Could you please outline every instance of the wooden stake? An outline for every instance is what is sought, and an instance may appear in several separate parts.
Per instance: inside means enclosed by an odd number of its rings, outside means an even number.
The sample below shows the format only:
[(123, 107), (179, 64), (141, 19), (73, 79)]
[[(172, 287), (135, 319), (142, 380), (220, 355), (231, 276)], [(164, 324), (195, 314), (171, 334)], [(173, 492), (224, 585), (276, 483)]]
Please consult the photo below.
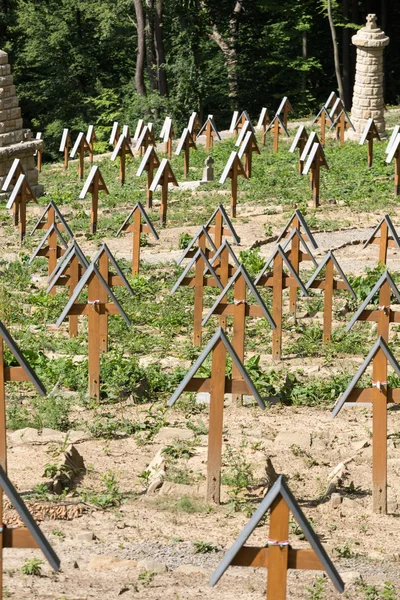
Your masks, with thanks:
[(211, 392), (209, 424), (208, 447), (207, 470), (207, 502), (220, 503), (220, 494), (222, 451), (223, 414), (224, 404), (225, 381), (226, 359), (226, 350), (222, 340), (218, 340), (213, 350), (212, 355)]
[[(272, 545), (268, 547), (268, 568), (267, 591), (267, 599), (276, 600), (286, 600), (287, 594), (287, 575), (288, 565), (289, 545), (285, 545), (281, 547), (278, 545)], [(282, 497), (278, 497), (271, 506), (269, 531), (270, 539), (280, 541), (287, 541), (289, 536), (289, 508), (285, 501)]]

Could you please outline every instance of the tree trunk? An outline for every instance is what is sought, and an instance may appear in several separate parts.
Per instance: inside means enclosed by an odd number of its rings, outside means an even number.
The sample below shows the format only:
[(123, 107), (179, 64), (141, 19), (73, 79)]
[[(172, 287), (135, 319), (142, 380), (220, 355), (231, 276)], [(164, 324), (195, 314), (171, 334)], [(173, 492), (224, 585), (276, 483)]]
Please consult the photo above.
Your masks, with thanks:
[(163, 10), (163, 0), (155, 0), (154, 23), (154, 36), (157, 64), (158, 84), (158, 88), (161, 96), (168, 96), (168, 87), (165, 69), (166, 60), (165, 55), (163, 36), (162, 16)]
[[(307, 47), (307, 31), (303, 29), (302, 36), (302, 57), (304, 62), (307, 61), (308, 56)], [(306, 91), (307, 83), (307, 75), (306, 71), (303, 71), (302, 76), (302, 81), (301, 85), (303, 93)]]
[(335, 70), (338, 88), (340, 97), (344, 100), (344, 92), (342, 79), (340, 69), (340, 62), (338, 45), (334, 23), (333, 21), (331, 0), (327, 0), (327, 4), (328, 18), (331, 31), (332, 41), (333, 45), (334, 57)]
[(151, 90), (158, 90), (157, 64), (155, 48), (154, 33), (154, 0), (146, 0), (146, 24), (145, 31), (146, 49), (147, 69)]
[(142, 96), (146, 96), (146, 89), (144, 79), (145, 53), (145, 24), (142, 0), (134, 0), (134, 4), (137, 23), (137, 35), (138, 43), (135, 78), (135, 83), (138, 94)]
[(237, 1), (233, 10), (229, 23), (229, 40), (224, 40), (214, 22), (211, 37), (217, 44), (219, 46), (225, 57), (225, 62), (227, 69), (227, 74), (230, 105), (230, 110), (236, 110), (238, 101), (239, 91), (237, 75), (237, 63), (238, 65), (237, 52), (238, 24), (238, 17), (243, 8), (241, 2)]
[[(350, 110), (352, 98), (351, 97), (351, 63), (350, 59), (351, 31), (348, 27), (344, 27), (342, 36), (343, 42), (343, 80), (344, 94), (343, 98), (346, 110)], [(349, 23), (349, 0), (343, 0), (343, 14), (345, 23)]]

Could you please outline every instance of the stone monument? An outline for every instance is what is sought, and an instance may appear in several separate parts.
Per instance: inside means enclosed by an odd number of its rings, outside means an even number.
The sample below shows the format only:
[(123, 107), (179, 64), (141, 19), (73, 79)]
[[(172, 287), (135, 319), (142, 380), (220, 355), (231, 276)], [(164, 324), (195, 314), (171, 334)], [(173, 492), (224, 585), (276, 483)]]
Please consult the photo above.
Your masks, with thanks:
[(203, 173), (201, 184), (206, 184), (214, 180), (214, 167), (213, 169), (214, 159), (210, 156), (209, 156), (205, 159)]
[(377, 26), (375, 14), (368, 14), (366, 26), (360, 29), (352, 38), (352, 42), (357, 48), (356, 69), (351, 118), (355, 131), (349, 131), (347, 136), (359, 139), (369, 118), (373, 118), (378, 131), (381, 137), (386, 137), (384, 114), (383, 79), (383, 50), (389, 43), (389, 38)]
[(38, 172), (35, 166), (35, 161), (34, 157), (36, 152), (44, 150), (44, 143), (41, 139), (32, 139), (32, 132), (28, 129), (24, 129), (18, 99), (16, 95), (16, 90), (11, 73), (11, 68), (8, 62), (8, 54), (0, 49), (0, 190), (15, 158), (19, 158), (35, 197), (43, 194), (43, 186), (38, 184)]

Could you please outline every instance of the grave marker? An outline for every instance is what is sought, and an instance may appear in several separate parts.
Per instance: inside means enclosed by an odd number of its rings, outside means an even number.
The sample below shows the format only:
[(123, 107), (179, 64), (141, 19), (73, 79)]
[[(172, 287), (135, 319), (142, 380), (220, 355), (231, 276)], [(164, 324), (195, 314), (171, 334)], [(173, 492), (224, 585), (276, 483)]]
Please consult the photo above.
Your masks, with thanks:
[(329, 114), (329, 116), (332, 122), (338, 117), (341, 112), (341, 111), (345, 109), (344, 104), (340, 98), (336, 96), (336, 98), (330, 104), (332, 105), (328, 107), (332, 109), (331, 110)]
[(313, 198), (314, 208), (317, 208), (320, 204), (319, 200), (320, 188), (320, 169), (322, 165), (326, 170), (330, 170), (329, 169), (322, 146), (318, 143), (314, 143), (312, 147), (306, 163), (303, 170), (303, 174), (308, 174), (309, 172), (312, 174), (313, 192)]
[(138, 152), (141, 157), (143, 149), (145, 152), (149, 146), (156, 146), (155, 141), (153, 133), (151, 128), (147, 125), (142, 128), (141, 132), (134, 150)]
[[(132, 241), (132, 277), (139, 273), (140, 259), (140, 239), (141, 233), (151, 233), (156, 241), (160, 238), (159, 237), (152, 224), (141, 203), (139, 201), (129, 214), (121, 226), (116, 235), (117, 236), (123, 231), (133, 232)], [(143, 218), (144, 222), (142, 225), (142, 219)], [(133, 219), (133, 223), (129, 222)]]
[(154, 146), (149, 146), (146, 150), (136, 175), (138, 177), (142, 175), (143, 171), (147, 171), (147, 181), (146, 208), (152, 208), (152, 195), (151, 186), (154, 176), (154, 169), (160, 167), (160, 160), (157, 155), (156, 150)]
[[(30, 258), (28, 264), (31, 264), (36, 257), (41, 256), (47, 257), (48, 265), (48, 275), (50, 276), (57, 264), (57, 260), (64, 254), (68, 246), (56, 224), (54, 222), (47, 230), (45, 235)], [(55, 286), (50, 293), (54, 295), (56, 292)], [(61, 244), (57, 244), (59, 240)]]
[[(213, 314), (224, 316), (233, 316), (233, 332), (232, 345), (241, 363), (244, 363), (245, 345), (246, 317), (256, 317), (265, 318), (273, 330), (276, 326), (265, 304), (248, 274), (243, 264), (236, 266), (235, 272), (214, 303), (202, 322), (202, 326), (204, 327)], [(232, 365), (232, 380), (240, 379), (241, 377), (236, 365)], [(229, 291), (234, 286), (234, 298), (233, 303), (228, 303), (226, 298)], [(251, 293), (257, 304), (250, 304), (247, 300), (247, 293)]]
[[(379, 262), (386, 265), (387, 261), (387, 252), (389, 247), (400, 249), (400, 240), (396, 230), (388, 214), (386, 214), (377, 225), (370, 236), (364, 244), (363, 249), (367, 247), (370, 244), (379, 244)], [(379, 237), (376, 236), (380, 233)]]
[(235, 111), (232, 120), (230, 128), (230, 132), (235, 132), (235, 135), (238, 135), (239, 132), (247, 122), (248, 123), (247, 130), (250, 129), (255, 134), (255, 130), (251, 122), (251, 119), (247, 111), (244, 111), (239, 115), (238, 111)]
[(328, 108), (325, 104), (320, 110), (311, 125), (312, 126), (317, 123), (320, 127), (320, 142), (323, 147), (325, 146), (325, 131), (328, 122), (331, 126), (333, 123), (328, 111)]
[[(36, 223), (30, 235), (33, 235), (36, 230), (48, 229), (54, 224), (56, 224), (59, 231), (65, 231), (71, 239), (74, 237), (72, 231), (69, 227), (54, 201), (50, 201)], [(45, 222), (44, 220), (47, 215), (47, 219)]]
[[(192, 258), (197, 252), (198, 248), (201, 248), (207, 259), (214, 255), (217, 249), (208, 231), (205, 226), (201, 226), (184, 250), (180, 257), (178, 258), (177, 263), (179, 265), (187, 258)], [(206, 246), (207, 240), (211, 248), (212, 249), (207, 248)], [(197, 242), (197, 248), (195, 245)]]
[(336, 102), (338, 98), (337, 94), (333, 91), (332, 91), (329, 96), (326, 102), (325, 103), (324, 107), (328, 109), (332, 109)]
[(90, 164), (93, 164), (94, 146), (94, 142), (97, 141), (97, 140), (93, 125), (89, 125), (88, 130), (86, 136), (86, 141), (88, 146), (89, 152), (89, 160)]
[[(210, 585), (213, 586), (218, 582), (229, 566), (238, 566), (268, 569), (267, 590), (267, 600), (287, 600), (287, 573), (288, 569), (325, 571), (340, 594), (344, 591), (344, 584), (340, 576), (325, 550), (286, 483), (285, 478), (281, 475), (261, 502), (259, 506), (213, 573), (210, 579)], [(268, 510), (270, 510), (269, 533), (267, 544), (261, 547), (245, 546), (246, 542), (260, 523)], [(290, 511), (312, 549), (293, 549), (288, 540), (289, 536)]]
[(386, 154), (389, 154), (392, 146), (396, 138), (400, 131), (400, 126), (398, 125), (396, 125), (393, 130), (386, 148), (385, 151)]
[[(301, 240), (298, 235), (293, 235), (293, 231), (297, 229), (301, 235), (301, 237), (305, 242), (309, 242), (314, 250), (318, 248), (318, 246), (300, 210), (296, 210), (292, 215), (284, 227), (277, 239), (277, 243), (284, 239), (289, 237), (291, 240), (291, 246), (290, 251), (286, 250), (286, 244), (284, 245), (284, 249), (296, 273), (299, 273), (299, 266), (302, 261), (311, 261), (316, 265), (315, 260), (311, 252), (307, 248), (305, 252), (302, 252), (300, 246)], [(295, 314), (296, 312), (297, 296), (297, 290), (290, 288), (290, 294), (289, 311)]]
[(224, 184), (228, 176), (231, 180), (231, 196), (230, 200), (231, 212), (231, 217), (236, 217), (237, 193), (238, 182), (237, 181), (238, 177), (241, 176), (247, 179), (248, 178), (245, 170), (237, 152), (232, 151), (224, 170), (218, 183)]
[[(294, 289), (297, 293), (298, 286), (306, 297), (310, 296), (282, 247), (278, 244), (269, 260), (265, 264), (261, 272), (255, 280), (255, 285), (261, 285), (267, 287), (271, 287), (273, 291), (272, 316), (276, 326), (272, 333), (272, 355), (273, 359), (280, 360), (281, 356), (282, 342), (282, 299), (283, 289), (288, 288)], [(288, 277), (283, 270), (284, 263), (289, 271), (290, 275)], [(271, 263), (273, 263), (273, 267), (272, 272), (266, 272)]]
[(394, 195), (397, 196), (400, 194), (400, 132), (393, 141), (391, 145), (386, 159), (386, 163), (390, 164), (394, 158), (395, 160), (395, 170), (394, 181), (395, 185), (394, 190)]
[(119, 139), (120, 135), (120, 127), (118, 122), (114, 120), (109, 142), (109, 144), (114, 146), (115, 147)]
[[(22, 166), (20, 159), (16, 158), (13, 162), (1, 189), (6, 192), (12, 184), (13, 188), (17, 183), (18, 179), (21, 174), (26, 174)], [(13, 222), (14, 226), (18, 226), (19, 218), (19, 207), (18, 203), (14, 203), (13, 208)]]
[(90, 233), (93, 234), (97, 232), (98, 206), (98, 195), (101, 190), (107, 194), (109, 194), (108, 190), (102, 175), (98, 166), (97, 165), (92, 167), (84, 186), (79, 196), (80, 199), (84, 199), (89, 192), (92, 196), (91, 209), (91, 218)]
[(26, 206), (28, 202), (32, 201), (37, 204), (37, 201), (30, 186), (27, 178), (25, 174), (21, 173), (18, 177), (10, 196), (6, 206), (7, 209), (13, 209), (14, 223), (16, 221), (19, 225), (20, 241), (22, 242), (26, 233)]
[(299, 151), (299, 157), (298, 166), (299, 174), (303, 174), (302, 173), (304, 166), (304, 160), (302, 160), (302, 155), (306, 144), (309, 138), (307, 131), (304, 125), (302, 125), (297, 129), (296, 135), (290, 148), (288, 152), (293, 153), (297, 148)]
[(201, 128), (197, 135), (198, 139), (205, 131), (206, 138), (205, 150), (210, 150), (213, 145), (213, 141), (214, 137), (221, 141), (221, 138), (214, 121), (213, 115), (208, 115), (207, 120)]
[[(332, 412), (333, 418), (337, 415), (345, 403), (371, 403), (373, 414), (372, 445), (373, 511), (382, 514), (387, 514), (387, 405), (392, 402), (398, 404), (400, 403), (400, 388), (391, 388), (388, 383), (388, 362), (392, 367), (399, 378), (400, 376), (400, 367), (384, 339), (380, 336), (345, 391), (339, 398)], [(356, 388), (357, 383), (365, 372), (371, 360), (373, 364), (372, 387), (368, 388)]]
[(90, 151), (89, 145), (83, 132), (80, 132), (77, 138), (70, 154), (70, 158), (75, 158), (76, 154), (79, 153), (78, 170), (78, 175), (80, 180), (84, 179), (83, 178), (84, 172), (84, 159), (86, 150)]
[[(223, 287), (227, 287), (226, 286), (235, 273), (240, 264), (228, 241), (226, 239), (213, 254), (210, 259), (210, 263), (215, 270), (215, 272)], [(222, 329), (226, 330), (227, 324), (225, 314), (220, 314), (219, 319), (219, 323)], [(220, 299), (220, 306), (223, 307), (227, 302), (227, 297), (225, 296)]]
[(118, 142), (115, 145), (114, 150), (111, 156), (111, 161), (114, 162), (119, 155), (120, 161), (120, 172), (119, 177), (121, 186), (123, 186), (125, 182), (126, 164), (126, 155), (130, 155), (133, 159), (133, 153), (129, 144), (128, 137), (123, 134), (119, 136)]
[[(311, 132), (304, 146), (303, 151), (301, 155), (299, 160), (303, 163), (303, 166), (302, 173), (304, 169), (304, 164), (306, 161), (309, 154), (314, 143), (318, 143), (319, 139), (316, 132)], [(312, 191), (314, 186), (313, 179), (313, 170), (310, 170), (310, 188)]]
[[(336, 259), (333, 252), (329, 251), (314, 273), (305, 285), (306, 289), (320, 289), (324, 290), (324, 308), (323, 341), (331, 341), (333, 306), (333, 294), (334, 290), (345, 290), (349, 291), (353, 298), (356, 299), (356, 295), (348, 280)], [(334, 268), (335, 267), (342, 280), (334, 280)], [(318, 276), (325, 267), (325, 274), (323, 279), (318, 280)]]
[(170, 160), (172, 156), (172, 140), (174, 136), (174, 130), (171, 117), (166, 117), (160, 134), (160, 139), (164, 142), (165, 146), (165, 152)]
[[(83, 275), (73, 292), (67, 304), (56, 323), (59, 328), (66, 316), (73, 315), (88, 315), (88, 369), (89, 373), (88, 382), (88, 393), (90, 397), (100, 398), (100, 353), (102, 348), (107, 346), (107, 339), (104, 334), (102, 315), (115, 314), (120, 314), (128, 326), (131, 324), (129, 319), (97, 267), (93, 261)], [(86, 303), (78, 303), (77, 301), (82, 291), (86, 286), (88, 290), (88, 299)], [(102, 299), (103, 295), (111, 299), (111, 302)]]
[(288, 114), (293, 111), (293, 109), (288, 98), (285, 96), (282, 100), (279, 106), (275, 116), (280, 115), (278, 116), (282, 115), (282, 121), (285, 128), (286, 130), (287, 128)]
[(359, 143), (362, 145), (368, 140), (368, 157), (367, 161), (368, 167), (372, 167), (373, 157), (373, 140), (376, 139), (381, 142), (381, 139), (374, 121), (371, 117), (367, 122)]
[(179, 156), (183, 149), (184, 151), (184, 177), (187, 178), (189, 174), (189, 164), (190, 148), (197, 150), (196, 144), (192, 135), (189, 130), (185, 128), (179, 141), (176, 151), (176, 155)]
[(272, 120), (268, 126), (266, 132), (273, 130), (273, 151), (276, 152), (278, 151), (279, 143), (279, 136), (280, 132), (285, 133), (286, 136), (289, 137), (289, 134), (287, 129), (280, 117), (281, 116), (277, 113)]
[(260, 151), (257, 142), (254, 132), (250, 130), (246, 134), (238, 152), (239, 159), (245, 158), (244, 165), (245, 171), (248, 179), (250, 178), (252, 173), (252, 156), (253, 152), (254, 152), (260, 155)]
[(351, 129), (355, 130), (353, 125), (345, 109), (343, 108), (333, 122), (330, 128), (331, 129), (335, 128), (336, 136), (340, 143), (341, 148), (344, 144), (345, 140), (345, 132), (347, 128), (351, 128)]
[(268, 127), (271, 121), (266, 107), (263, 107), (261, 111), (259, 119), (257, 125), (257, 130), (261, 130), (262, 134), (261, 141), (262, 145), (265, 146), (266, 137), (266, 133), (268, 129)]
[[(217, 249), (221, 246), (224, 236), (230, 236), (236, 244), (240, 245), (240, 239), (235, 230), (226, 212), (224, 207), (220, 204), (215, 210), (205, 225), (205, 229), (210, 233), (214, 235), (214, 243)], [(215, 223), (213, 226), (212, 223), (215, 219)]]
[(192, 112), (191, 116), (190, 116), (187, 128), (192, 135), (194, 138), (200, 130), (201, 129), (201, 125), (197, 112)]
[(137, 124), (133, 138), (133, 141), (138, 141), (140, 137), (142, 131), (145, 126), (144, 123), (143, 119), (139, 119), (138, 124)]
[(171, 183), (175, 186), (179, 186), (170, 163), (168, 159), (164, 158), (161, 162), (159, 167), (153, 180), (150, 187), (150, 191), (155, 192), (158, 185), (161, 185), (161, 193), (160, 216), (160, 223), (162, 227), (166, 227), (167, 215), (168, 191), (168, 184)]
[[(222, 457), (222, 442), (224, 399), (224, 394), (252, 394), (263, 411), (265, 406), (248, 374), (223, 330), (219, 328), (201, 353), (169, 400), (167, 405), (172, 406), (178, 399), (183, 392), (210, 392), (210, 409), (208, 443), (207, 476), (207, 490), (206, 501), (219, 504), (220, 500), (221, 469)], [(198, 378), (194, 377), (196, 373), (210, 353), (212, 351), (212, 369), (210, 378)], [(233, 363), (242, 377), (239, 381), (225, 376), (227, 352), (230, 354)]]
[[(42, 161), (43, 150), (38, 149), (35, 154), (36, 154), (37, 158), (37, 167), (38, 173), (41, 173)], [(42, 140), (42, 134), (41, 132), (37, 132), (35, 138), (37, 140)]]
[(68, 168), (69, 153), (72, 146), (71, 136), (68, 128), (64, 128), (63, 131), (62, 137), (59, 149), (60, 152), (63, 152), (64, 156), (64, 169)]

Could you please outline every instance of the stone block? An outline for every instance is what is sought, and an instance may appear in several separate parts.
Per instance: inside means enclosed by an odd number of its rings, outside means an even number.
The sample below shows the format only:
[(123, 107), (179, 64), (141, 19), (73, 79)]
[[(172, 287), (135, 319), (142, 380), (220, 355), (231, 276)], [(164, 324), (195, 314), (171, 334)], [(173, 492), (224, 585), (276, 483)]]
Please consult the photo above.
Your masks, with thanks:
[(20, 129), (22, 129), (23, 123), (22, 118), (18, 118), (20, 119), (7, 120), (7, 121), (0, 122), (0, 133), (5, 133), (14, 131)]
[(0, 65), (3, 65), (8, 64), (8, 54), (6, 52), (2, 51), (0, 51)]
[(0, 88), (0, 98), (5, 98), (9, 97), (16, 96), (16, 90), (15, 85), (6, 85), (8, 86), (1, 85)]
[(14, 85), (13, 84), (13, 76), (11, 75), (6, 75), (2, 77), (0, 75), (0, 88), (1, 88)]
[(9, 97), (0, 99), (0, 111), (1, 111), (17, 107), (18, 105), (18, 100), (16, 96), (11, 96)]
[(6, 76), (11, 74), (11, 68), (9, 64), (3, 64), (1, 65), (0, 66), (0, 76)]
[(6, 109), (4, 110), (0, 110), (0, 121), (5, 121), (10, 120), (17, 119), (21, 117), (21, 111), (20, 107), (15, 107), (13, 108)]
[(32, 169), (25, 172), (28, 179), (29, 184), (32, 186), (36, 185), (38, 182), (38, 172), (36, 169)]

